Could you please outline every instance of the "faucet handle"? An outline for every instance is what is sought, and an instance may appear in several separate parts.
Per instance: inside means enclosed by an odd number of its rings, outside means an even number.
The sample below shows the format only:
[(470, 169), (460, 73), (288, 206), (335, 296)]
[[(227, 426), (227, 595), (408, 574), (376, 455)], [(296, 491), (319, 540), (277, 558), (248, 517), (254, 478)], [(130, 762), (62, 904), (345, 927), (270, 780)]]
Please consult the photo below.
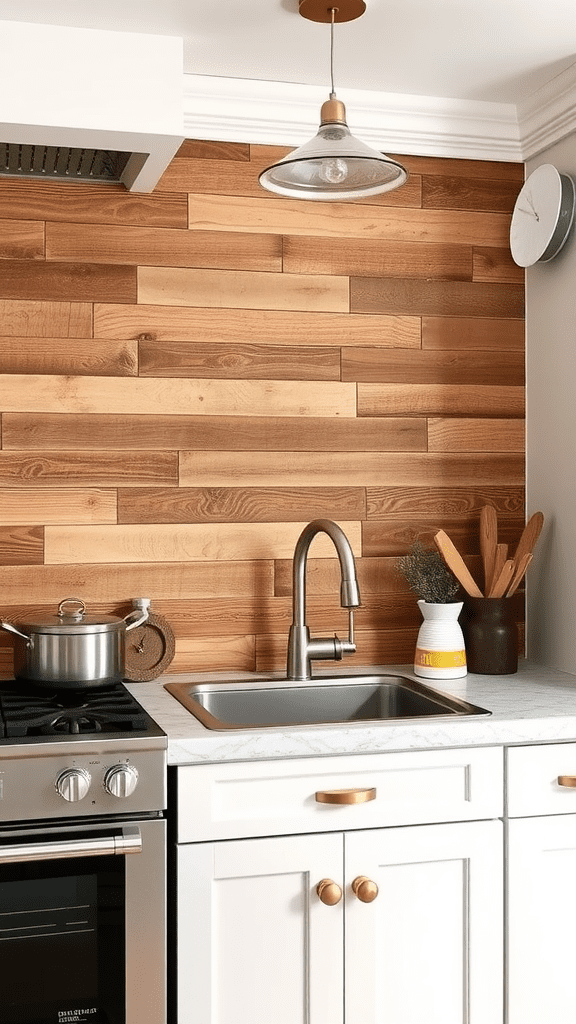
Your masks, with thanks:
[(334, 654), (335, 660), (341, 660), (345, 654), (351, 654), (356, 652), (356, 645), (354, 639), (354, 629), (353, 608), (348, 608), (349, 618), (348, 640), (342, 640), (334, 633)]

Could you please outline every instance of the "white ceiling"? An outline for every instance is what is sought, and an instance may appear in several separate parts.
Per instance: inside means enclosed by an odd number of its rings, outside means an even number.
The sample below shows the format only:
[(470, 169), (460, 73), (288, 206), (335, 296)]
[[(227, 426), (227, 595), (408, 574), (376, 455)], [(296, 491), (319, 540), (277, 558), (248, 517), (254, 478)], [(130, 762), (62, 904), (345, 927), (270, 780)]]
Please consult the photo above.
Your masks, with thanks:
[[(380, 92), (515, 104), (576, 63), (576, 0), (463, 0), (368, 0), (364, 17), (335, 27), (335, 91), (341, 87)], [(314, 23), (299, 17), (297, 0), (73, 0), (0, 0), (0, 20), (180, 36), (184, 39), (185, 73), (195, 75), (329, 87), (329, 26)]]

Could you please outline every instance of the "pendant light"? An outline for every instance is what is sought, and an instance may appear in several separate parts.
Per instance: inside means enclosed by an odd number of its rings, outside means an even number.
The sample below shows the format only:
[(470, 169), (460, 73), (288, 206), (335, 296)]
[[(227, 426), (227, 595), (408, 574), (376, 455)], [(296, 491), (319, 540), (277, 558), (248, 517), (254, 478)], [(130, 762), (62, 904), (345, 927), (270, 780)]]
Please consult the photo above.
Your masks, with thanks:
[(315, 137), (263, 171), (259, 177), (259, 183), (266, 189), (279, 195), (308, 200), (342, 200), (373, 196), (401, 186), (408, 178), (407, 172), (401, 164), (372, 148), (354, 137), (347, 126), (344, 104), (337, 99), (334, 88), (333, 58), (334, 52), (334, 23), (354, 20), (364, 13), (366, 6), (364, 0), (338, 0), (338, 7), (327, 6), (327, 0), (299, 0), (299, 14), (307, 19), (331, 24), (331, 92), (328, 100), (322, 105), (319, 130)]

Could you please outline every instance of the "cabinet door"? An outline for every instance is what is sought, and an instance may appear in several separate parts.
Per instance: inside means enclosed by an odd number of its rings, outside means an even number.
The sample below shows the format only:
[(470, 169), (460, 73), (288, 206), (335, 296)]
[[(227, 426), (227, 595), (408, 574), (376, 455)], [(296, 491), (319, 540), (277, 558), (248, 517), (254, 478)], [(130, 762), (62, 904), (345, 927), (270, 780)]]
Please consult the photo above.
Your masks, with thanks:
[(576, 954), (576, 814), (512, 820), (509, 824), (509, 1024), (573, 1024), (576, 1020), (576, 1001), (574, 987), (574, 965)]
[(343, 835), (339, 833), (186, 845), (178, 847), (178, 1024), (343, 1024), (343, 901), (327, 907), (317, 897), (316, 886), (325, 877), (331, 878), (343, 888)]
[[(376, 830), (347, 834), (345, 844), (346, 908), (346, 1024), (502, 1024), (502, 998), (503, 907), (502, 902), (502, 824), (499, 820)], [(376, 881), (380, 891), (372, 903), (363, 903), (352, 893), (351, 882), (361, 875)]]

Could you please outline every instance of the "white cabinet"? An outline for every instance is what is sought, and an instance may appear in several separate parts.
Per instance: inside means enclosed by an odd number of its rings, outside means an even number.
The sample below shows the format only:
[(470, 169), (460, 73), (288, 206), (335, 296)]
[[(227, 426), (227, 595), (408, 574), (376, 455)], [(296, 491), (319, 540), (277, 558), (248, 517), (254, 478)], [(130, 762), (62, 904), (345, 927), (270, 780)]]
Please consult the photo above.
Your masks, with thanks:
[[(460, 750), (191, 767), (178, 770), (179, 844), (177, 850), (178, 1024), (471, 1024), (502, 1024), (502, 822), (496, 819), (502, 812), (503, 787), (502, 750), (488, 747), (483, 750)], [(377, 798), (364, 803), (329, 806), (316, 800), (317, 792), (375, 787)], [(327, 877), (342, 889), (341, 901), (327, 906), (320, 900), (316, 886)], [(378, 885), (378, 894), (371, 903), (360, 901), (351, 884), (363, 875)]]
[(576, 1020), (576, 1003), (574, 991), (574, 963), (576, 955), (576, 787), (559, 784), (559, 780), (576, 782), (576, 744), (550, 744), (542, 746), (517, 748), (509, 751), (509, 856), (508, 943), (509, 955), (508, 1024), (574, 1024)]

